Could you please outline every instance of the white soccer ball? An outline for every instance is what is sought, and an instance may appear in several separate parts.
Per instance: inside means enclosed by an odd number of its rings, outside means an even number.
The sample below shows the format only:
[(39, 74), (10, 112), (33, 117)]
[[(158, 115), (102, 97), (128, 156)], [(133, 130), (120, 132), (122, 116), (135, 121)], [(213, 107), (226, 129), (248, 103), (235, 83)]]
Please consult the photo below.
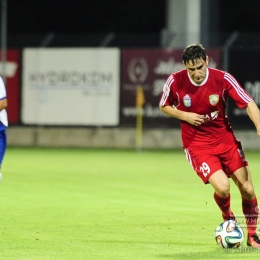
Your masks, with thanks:
[(227, 220), (229, 221), (225, 221), (218, 226), (215, 231), (215, 239), (218, 245), (223, 248), (237, 248), (241, 246), (244, 240), (244, 233), (242, 228), (236, 221), (232, 220)]

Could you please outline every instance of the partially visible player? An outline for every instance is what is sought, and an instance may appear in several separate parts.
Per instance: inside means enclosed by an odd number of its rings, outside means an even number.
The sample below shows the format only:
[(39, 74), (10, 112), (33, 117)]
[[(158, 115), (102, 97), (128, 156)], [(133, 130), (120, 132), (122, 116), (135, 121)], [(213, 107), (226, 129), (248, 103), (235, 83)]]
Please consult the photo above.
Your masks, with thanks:
[[(195, 43), (186, 47), (183, 53), (183, 61), (185, 69), (172, 74), (168, 78), (164, 86), (159, 106), (162, 112), (170, 116), (180, 120), (183, 146), (187, 159), (197, 174), (205, 184), (210, 183), (214, 189), (214, 198), (221, 211), (223, 220), (236, 219), (230, 207), (230, 185), (229, 178), (231, 178), (237, 186), (240, 192), (242, 199), (242, 209), (246, 219), (248, 234), (248, 238), (247, 245), (255, 247), (260, 247), (260, 241), (256, 232), (258, 216), (258, 205), (248, 165), (240, 142), (235, 137), (225, 112), (227, 99), (232, 98), (239, 108), (245, 108), (250, 118), (253, 122), (256, 128), (258, 136), (260, 136), (260, 113), (257, 106), (248, 93), (244, 90), (233, 76), (226, 72), (210, 68), (208, 68), (208, 57), (205, 49), (201, 44)], [(242, 60), (240, 65), (243, 66)]]
[(8, 126), (8, 121), (6, 109), (7, 105), (7, 99), (5, 86), (2, 78), (0, 76), (0, 180), (2, 180), (2, 175), (1, 170), (2, 164), (6, 149), (7, 142), (6, 133), (6, 129)]

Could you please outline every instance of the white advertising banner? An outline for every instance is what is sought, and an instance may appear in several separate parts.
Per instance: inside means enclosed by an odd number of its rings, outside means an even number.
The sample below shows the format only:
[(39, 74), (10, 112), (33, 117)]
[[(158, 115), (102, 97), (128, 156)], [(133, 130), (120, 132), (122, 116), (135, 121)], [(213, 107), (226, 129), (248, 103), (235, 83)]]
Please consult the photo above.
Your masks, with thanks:
[(22, 101), (22, 123), (27, 124), (50, 125), (66, 125), (115, 126), (119, 124), (119, 106), (120, 62), (120, 50), (117, 48), (52, 48), (48, 49), (34, 48), (27, 48), (23, 50)]

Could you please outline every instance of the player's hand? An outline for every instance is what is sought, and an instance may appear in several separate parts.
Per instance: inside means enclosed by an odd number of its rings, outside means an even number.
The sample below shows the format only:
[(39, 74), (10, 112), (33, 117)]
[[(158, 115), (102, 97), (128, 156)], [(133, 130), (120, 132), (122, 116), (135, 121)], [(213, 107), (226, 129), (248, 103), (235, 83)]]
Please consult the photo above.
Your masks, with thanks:
[(188, 112), (185, 114), (185, 118), (184, 120), (190, 124), (195, 126), (199, 126), (206, 121), (206, 119), (204, 115), (200, 115), (195, 113)]
[(260, 128), (258, 129), (257, 130), (257, 135), (260, 136)]

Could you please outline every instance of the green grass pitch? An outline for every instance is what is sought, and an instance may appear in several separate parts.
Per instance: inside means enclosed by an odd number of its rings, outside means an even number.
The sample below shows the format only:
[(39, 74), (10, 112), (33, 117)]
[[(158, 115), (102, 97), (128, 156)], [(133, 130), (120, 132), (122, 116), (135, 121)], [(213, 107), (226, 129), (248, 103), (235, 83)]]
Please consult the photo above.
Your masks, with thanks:
[[(220, 212), (213, 199), (213, 188), (209, 185), (204, 185), (187, 162), (183, 151), (177, 150), (156, 151), (152, 150), (137, 151), (133, 150), (83, 149), (20, 148), (8, 147), (3, 165), (3, 180), (0, 186), (0, 244), (1, 250), (0, 259), (9, 260), (67, 260), (131, 260), (202, 259), (259, 259), (260, 250), (252, 250), (244, 244), (240, 250), (225, 251), (218, 247), (214, 239), (214, 229), (222, 222)], [(260, 168), (259, 151), (247, 152), (256, 192), (260, 197)], [(242, 214), (240, 196), (233, 182), (231, 186), (232, 207), (235, 214)]]

